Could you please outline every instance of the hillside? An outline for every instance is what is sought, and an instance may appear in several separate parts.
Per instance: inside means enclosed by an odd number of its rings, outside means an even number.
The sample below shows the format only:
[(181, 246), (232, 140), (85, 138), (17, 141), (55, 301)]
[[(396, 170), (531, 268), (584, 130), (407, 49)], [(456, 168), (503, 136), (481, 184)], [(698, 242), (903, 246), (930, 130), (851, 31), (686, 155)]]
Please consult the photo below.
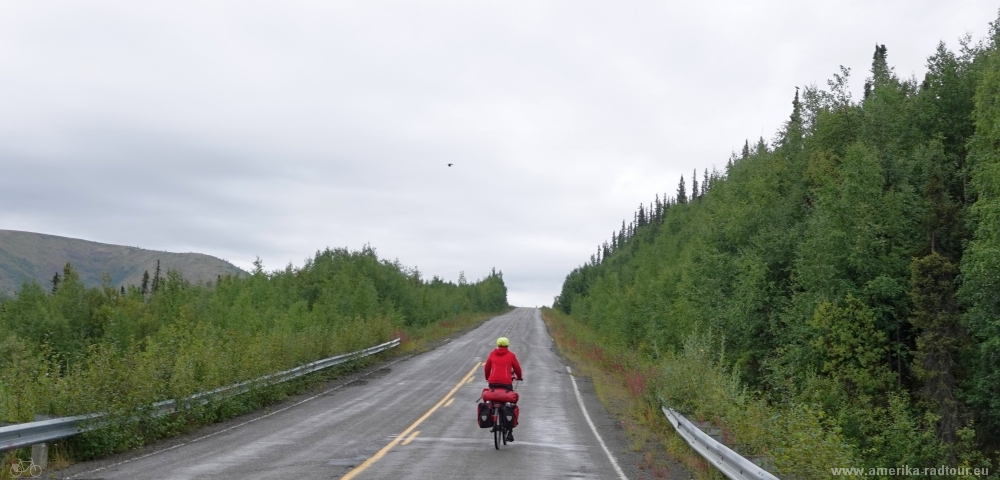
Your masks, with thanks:
[(143, 273), (148, 270), (151, 276), (159, 259), (162, 271), (177, 270), (187, 279), (193, 282), (214, 279), (219, 275), (245, 273), (230, 263), (208, 255), (197, 253), (172, 253), (108, 244), (44, 234), (6, 230), (0, 230), (0, 295), (12, 296), (24, 282), (33, 280), (47, 287), (56, 273), (61, 272), (66, 263), (70, 262), (77, 271), (86, 287), (100, 286), (104, 272), (109, 274), (113, 285), (140, 285)]
[[(839, 464), (878, 467), (901, 465), (991, 466), (1000, 461), (1000, 177), (1000, 19), (987, 39), (952, 52), (943, 44), (927, 59), (928, 71), (922, 80), (896, 76), (884, 45), (876, 46), (862, 99), (851, 98), (846, 68), (827, 82), (828, 91), (811, 84), (795, 94), (789, 119), (772, 141), (747, 142), (722, 170), (682, 179), (674, 194), (654, 197), (582, 266), (569, 274), (553, 306), (600, 334), (602, 347), (634, 352), (662, 375), (648, 384), (672, 386), (648, 393), (653, 402), (664, 401), (704, 418), (725, 418), (737, 442), (757, 445), (758, 451), (774, 455), (782, 473), (801, 478), (827, 478), (823, 469)], [(714, 375), (730, 394), (709, 396), (705, 387), (681, 389), (686, 378), (703, 380)], [(746, 416), (750, 404), (758, 405), (759, 419)], [(810, 453), (790, 456), (791, 447)]]

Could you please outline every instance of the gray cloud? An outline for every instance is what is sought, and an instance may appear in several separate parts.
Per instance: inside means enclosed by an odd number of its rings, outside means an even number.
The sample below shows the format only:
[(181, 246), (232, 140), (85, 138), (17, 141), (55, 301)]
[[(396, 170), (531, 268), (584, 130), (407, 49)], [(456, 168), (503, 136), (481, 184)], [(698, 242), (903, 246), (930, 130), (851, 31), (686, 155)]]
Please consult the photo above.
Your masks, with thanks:
[(982, 36), (997, 10), (990, 2), (787, 2), (423, 2), (165, 2), (41, 2), (0, 4), (0, 220), (0, 228), (28, 230), (171, 251), (197, 251), (219, 256), (247, 268), (258, 254), (270, 269), (301, 261), (323, 246), (372, 247), (431, 276), (479, 278), (495, 267), (504, 271), (514, 304), (548, 304), (568, 271), (582, 262), (639, 203), (675, 188), (678, 176), (723, 163), (747, 138), (770, 137), (787, 117), (795, 85), (823, 84), (841, 63), (854, 69), (854, 88), (859, 90), (876, 42), (888, 45), (890, 61), (902, 76), (919, 75), (938, 41), (955, 42), (966, 30)]

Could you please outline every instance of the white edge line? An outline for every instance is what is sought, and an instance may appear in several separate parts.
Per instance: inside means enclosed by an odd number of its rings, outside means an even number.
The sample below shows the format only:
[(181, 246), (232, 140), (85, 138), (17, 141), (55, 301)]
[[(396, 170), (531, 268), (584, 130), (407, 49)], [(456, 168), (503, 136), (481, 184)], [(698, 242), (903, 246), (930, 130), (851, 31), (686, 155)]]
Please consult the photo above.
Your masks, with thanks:
[(571, 380), (576, 397), (586, 420), (598, 441), (601, 447), (606, 454), (618, 475), (621, 480), (628, 480), (627, 476), (623, 472), (618, 463), (609, 450), (596, 428), (588, 413), (579, 390), (571, 372), (571, 368), (566, 366), (567, 371)]

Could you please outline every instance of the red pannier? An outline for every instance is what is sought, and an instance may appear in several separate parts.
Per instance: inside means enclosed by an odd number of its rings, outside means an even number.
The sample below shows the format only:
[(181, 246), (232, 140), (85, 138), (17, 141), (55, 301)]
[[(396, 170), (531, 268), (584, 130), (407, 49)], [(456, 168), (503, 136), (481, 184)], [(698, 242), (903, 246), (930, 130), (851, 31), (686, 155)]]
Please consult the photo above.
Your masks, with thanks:
[(483, 390), (482, 397), (483, 401), (506, 403), (517, 403), (519, 397), (517, 393), (514, 391), (501, 388), (487, 388)]

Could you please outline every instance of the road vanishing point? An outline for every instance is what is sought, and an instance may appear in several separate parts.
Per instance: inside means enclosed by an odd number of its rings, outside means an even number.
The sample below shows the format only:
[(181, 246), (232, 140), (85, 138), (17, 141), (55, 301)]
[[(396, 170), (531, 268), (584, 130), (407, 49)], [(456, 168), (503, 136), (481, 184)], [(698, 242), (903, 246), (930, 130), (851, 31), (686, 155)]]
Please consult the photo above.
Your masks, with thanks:
[[(183, 438), (165, 441), (112, 458), (77, 464), (59, 473), (66, 479), (179, 480), (315, 479), (461, 479), (484, 478), (523, 479), (573, 478), (627, 479), (618, 464), (625, 442), (623, 434), (595, 397), (589, 383), (571, 378), (570, 370), (558, 354), (536, 308), (518, 308), (485, 322), (479, 327), (428, 352), (388, 362), (355, 379), (282, 405), (205, 429)], [(527, 378), (519, 387), (520, 423), (514, 432), (516, 441), (496, 450), (489, 429), (480, 429), (476, 422), (476, 404), (485, 385), (482, 365), (500, 336), (508, 336)]]

